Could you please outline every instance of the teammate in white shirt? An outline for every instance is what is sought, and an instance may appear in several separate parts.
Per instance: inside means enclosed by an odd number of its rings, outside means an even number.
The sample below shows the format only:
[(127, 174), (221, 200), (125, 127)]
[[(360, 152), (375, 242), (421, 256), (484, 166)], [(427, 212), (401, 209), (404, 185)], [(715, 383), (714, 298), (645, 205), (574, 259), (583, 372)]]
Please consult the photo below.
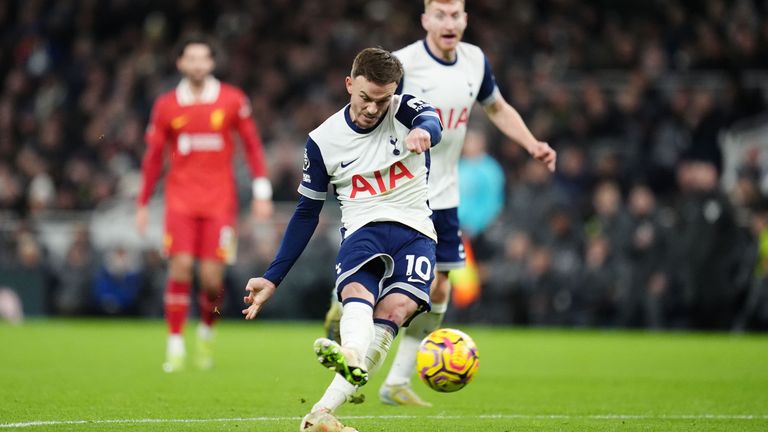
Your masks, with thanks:
[(532, 134), (516, 110), (508, 104), (500, 94), (488, 61), (481, 48), (461, 41), (467, 22), (464, 0), (424, 0), (425, 10), (420, 20), (427, 33), (425, 38), (394, 52), (404, 65), (404, 76), (398, 91), (424, 98), (436, 107), (444, 126), (441, 144), (431, 152), (432, 158), (429, 188), (429, 200), (438, 237), (436, 255), (438, 272), (431, 291), (432, 308), (430, 312), (418, 316), (404, 334), (389, 374), (379, 393), (380, 399), (386, 404), (431, 406), (412, 391), (410, 381), (415, 365), (416, 350), (423, 337), (441, 326), (450, 296), (448, 271), (464, 267), (464, 254), (457, 213), (459, 202), (458, 177), (458, 163), (465, 137), (470, 114), (475, 100), (481, 104), (492, 123), (510, 139), (527, 150), (532, 157), (546, 164), (550, 171), (555, 171), (556, 153), (547, 143), (538, 141)]
[(321, 364), (338, 372), (325, 393), (301, 423), (301, 430), (319, 430), (317, 424), (342, 429), (332, 412), (351, 397), (384, 360), (394, 337), (417, 314), (430, 308), (429, 289), (434, 278), (436, 237), (427, 200), (431, 145), (440, 142), (442, 127), (435, 109), (424, 101), (406, 94), (394, 95), (402, 75), (402, 65), (396, 57), (383, 49), (369, 48), (360, 52), (355, 59), (350, 76), (346, 78), (346, 87), (351, 96), (350, 103), (310, 133), (305, 149), (303, 178), (298, 191), (302, 196), (289, 224), (277, 255), (263, 277), (250, 279), (246, 287), (248, 294), (243, 300), (250, 305), (242, 311), (246, 319), (253, 319), (263, 305), (273, 294), (312, 236), (330, 183), (341, 205), (343, 237), (336, 266), (336, 293), (344, 308), (340, 326), (342, 345), (324, 337), (315, 341), (314, 350)]

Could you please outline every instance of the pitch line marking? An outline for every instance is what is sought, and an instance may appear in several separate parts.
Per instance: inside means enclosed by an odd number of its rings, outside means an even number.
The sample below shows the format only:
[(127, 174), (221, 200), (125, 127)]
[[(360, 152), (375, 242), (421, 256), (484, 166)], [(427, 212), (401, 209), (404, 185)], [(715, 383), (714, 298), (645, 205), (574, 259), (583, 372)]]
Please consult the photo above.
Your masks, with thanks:
[[(486, 414), (488, 415), (464, 416), (438, 415), (419, 416), (415, 415), (397, 415), (339, 416), (343, 420), (390, 419), (420, 419), (443, 420), (476, 419), (544, 420), (768, 420), (768, 414), (697, 414), (663, 415), (602, 414), (594, 415), (579, 415), (557, 414), (542, 415), (528, 414)], [(193, 419), (127, 419), (36, 421), (9, 423), (0, 423), (0, 428), (23, 428), (40, 426), (104, 424), (148, 424), (171, 423), (210, 423), (233, 422), (260, 422), (299, 421), (301, 417), (281, 416), (274, 417), (256, 417)]]

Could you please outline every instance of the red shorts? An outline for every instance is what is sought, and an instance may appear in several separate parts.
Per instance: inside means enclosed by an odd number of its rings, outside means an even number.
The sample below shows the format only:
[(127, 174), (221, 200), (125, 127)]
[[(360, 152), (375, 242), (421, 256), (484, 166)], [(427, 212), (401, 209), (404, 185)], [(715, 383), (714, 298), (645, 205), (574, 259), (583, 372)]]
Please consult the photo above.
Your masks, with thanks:
[(165, 217), (165, 226), (164, 247), (166, 255), (171, 256), (182, 253), (187, 253), (199, 259), (213, 260), (231, 264), (236, 260), (237, 238), (234, 226), (234, 218), (195, 217), (173, 212), (167, 211)]

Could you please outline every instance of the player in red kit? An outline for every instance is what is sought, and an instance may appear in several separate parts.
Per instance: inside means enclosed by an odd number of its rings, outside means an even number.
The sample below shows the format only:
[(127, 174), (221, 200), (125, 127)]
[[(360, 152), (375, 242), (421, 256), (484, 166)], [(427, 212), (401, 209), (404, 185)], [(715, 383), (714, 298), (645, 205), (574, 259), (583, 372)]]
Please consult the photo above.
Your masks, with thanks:
[(164, 371), (172, 372), (184, 369), (186, 354), (182, 333), (190, 302), (190, 289), (195, 259), (199, 260), (198, 270), (200, 318), (197, 335), (197, 366), (205, 370), (212, 366), (212, 330), (222, 298), (225, 265), (234, 262), (236, 249), (235, 225), (237, 213), (237, 194), (232, 162), (234, 151), (232, 131), (238, 131), (245, 149), (245, 155), (253, 177), (253, 193), (252, 214), (259, 220), (269, 218), (273, 212), (271, 184), (267, 178), (262, 146), (247, 97), (240, 89), (221, 82), (211, 75), (215, 67), (213, 47), (206, 39), (197, 37), (186, 40), (180, 45), (176, 65), (183, 78), (175, 89), (161, 95), (155, 102), (145, 137), (147, 148), (142, 165), (142, 183), (136, 215), (136, 227), (144, 235), (148, 222), (147, 204), (163, 168), (164, 160), (169, 155), (169, 165), (165, 188), (165, 231), (164, 246), (169, 257), (169, 274), (164, 300), (169, 333)]

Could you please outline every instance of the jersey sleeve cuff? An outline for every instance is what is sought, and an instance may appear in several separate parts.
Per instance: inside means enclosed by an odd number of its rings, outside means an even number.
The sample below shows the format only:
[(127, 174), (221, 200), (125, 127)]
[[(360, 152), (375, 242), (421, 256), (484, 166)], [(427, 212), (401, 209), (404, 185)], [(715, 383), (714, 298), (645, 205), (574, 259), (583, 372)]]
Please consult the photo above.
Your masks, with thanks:
[(489, 96), (488, 96), (482, 100), (479, 101), (480, 105), (485, 107), (490, 105), (494, 103), (497, 99), (500, 93), (499, 89), (498, 87), (494, 87), (494, 89)]
[(311, 189), (303, 185), (299, 185), (298, 191), (301, 195), (314, 200), (325, 200), (328, 192), (319, 192)]

